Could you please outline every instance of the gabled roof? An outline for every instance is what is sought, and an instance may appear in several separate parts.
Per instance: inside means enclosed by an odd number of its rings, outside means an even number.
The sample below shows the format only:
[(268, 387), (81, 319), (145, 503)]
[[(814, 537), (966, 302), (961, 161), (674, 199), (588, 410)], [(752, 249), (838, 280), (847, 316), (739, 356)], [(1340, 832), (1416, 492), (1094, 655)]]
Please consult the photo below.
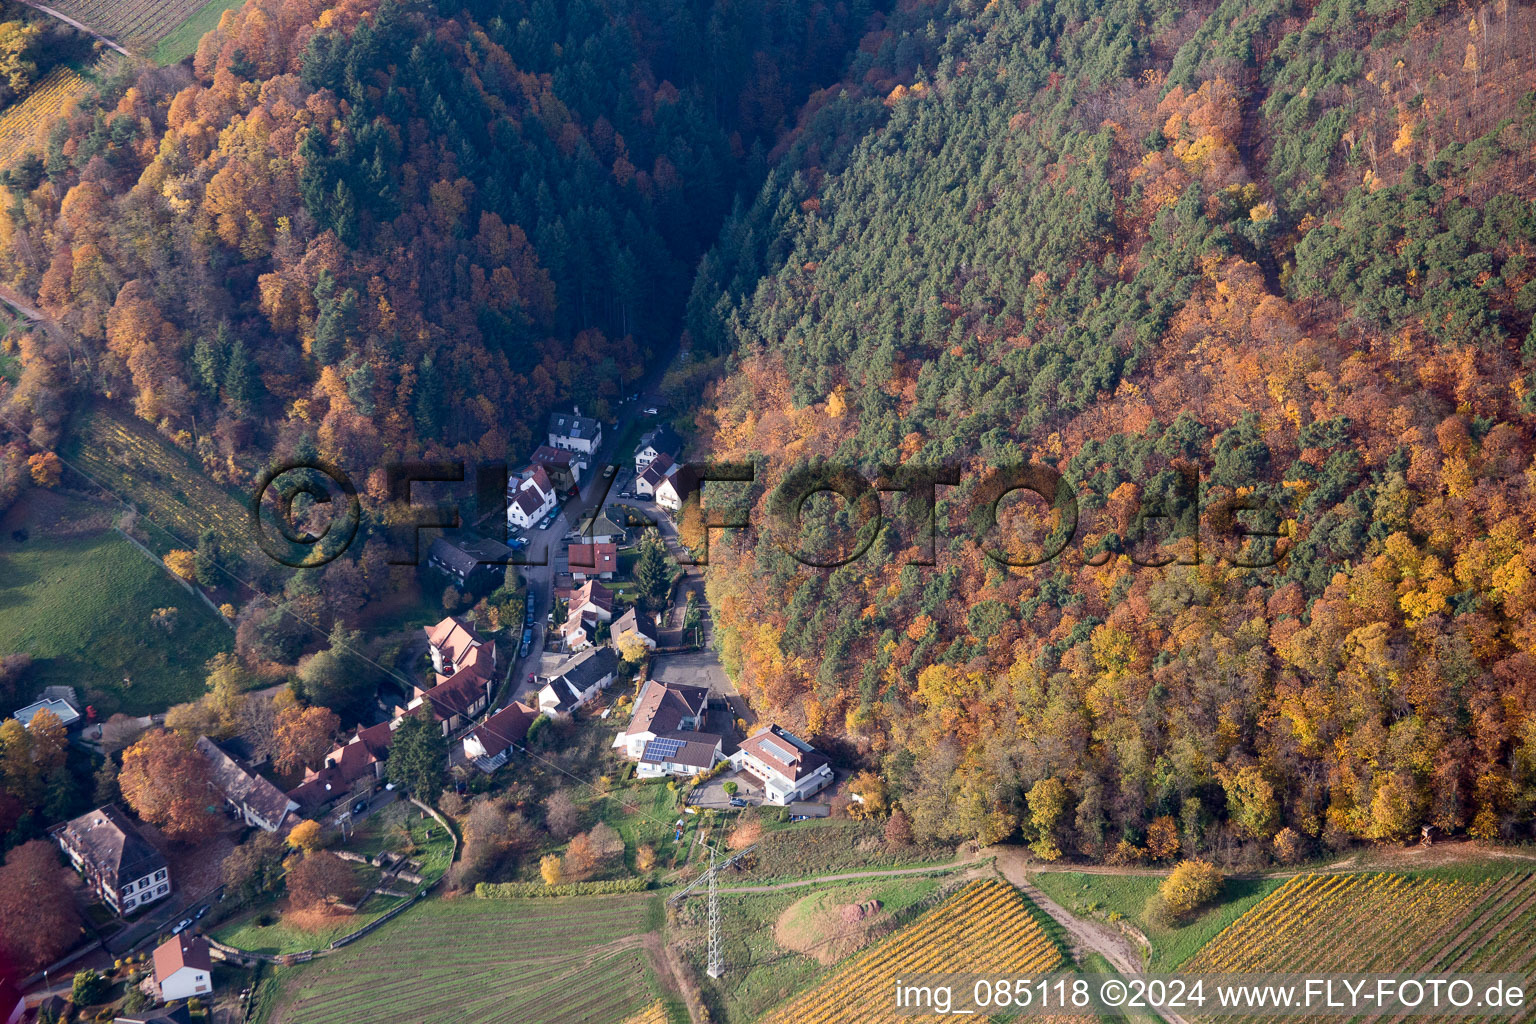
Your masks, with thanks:
[(613, 592), (607, 588), (592, 580), (587, 580), (569, 599), (568, 606), (574, 610), (583, 608), (589, 605), (604, 612), (611, 612), (614, 605)]
[(555, 448), (548, 445), (541, 445), (533, 453), (529, 460), (536, 466), (553, 466), (568, 470), (573, 462), (573, 454), (568, 450)]
[(212, 784), (230, 801), (249, 809), (264, 820), (280, 826), (290, 810), (290, 799), (272, 783), (259, 775), (254, 775), (243, 768), (220, 747), (206, 736), (201, 736), (196, 742), (195, 747), (208, 763)]
[(639, 480), (645, 482), (653, 489), (678, 470), (675, 461), (669, 456), (661, 453), (640, 475)]
[(680, 501), (687, 498), (697, 484), (693, 469), (685, 464), (678, 467), (663, 480), (654, 485), (658, 495), (665, 488), (670, 488)]
[(667, 455), (675, 459), (682, 450), (682, 440), (678, 434), (668, 426), (662, 424), (643, 435), (636, 450), (637, 454), (648, 448), (652, 449), (658, 453)]
[(602, 428), (596, 419), (580, 415), (578, 410), (570, 413), (552, 413), (549, 420), (548, 433), (558, 437), (565, 437), (577, 440), (593, 440)]
[(472, 648), (480, 644), (480, 639), (471, 625), (456, 617), (449, 616), (433, 626), (425, 628), (430, 646), (438, 649), (449, 662), (456, 665)]
[(583, 692), (607, 675), (614, 673), (618, 666), (618, 656), (610, 647), (591, 648), (575, 655), (558, 667), (552, 675), (556, 679), (563, 679), (570, 683), (578, 692)]
[(518, 701), (493, 715), (471, 733), (485, 751), (487, 757), (494, 757), (511, 747), (525, 742), (529, 727), (538, 714), (536, 710)]
[(525, 519), (534, 517), (543, 507), (546, 498), (540, 495), (535, 488), (527, 488), (518, 492), (517, 496), (513, 499), (513, 503), (522, 513)]
[(578, 536), (585, 538), (599, 536), (623, 535), (626, 531), (626, 527), (613, 519), (605, 512), (594, 511), (583, 517), (577, 529)]
[(816, 771), (822, 766), (830, 764), (830, 760), (793, 734), (775, 725), (769, 725), (741, 743), (740, 750), (757, 758), (769, 767), (791, 781), (798, 781)]
[(647, 742), (639, 760), (645, 763), (660, 764), (676, 764), (705, 769), (712, 767), (722, 742), (722, 738), (715, 734), (694, 732), (674, 732), (661, 735)]
[(494, 677), (494, 655), (491, 645), (483, 645), (474, 649), (460, 664), (458, 671), (446, 677), (440, 677), (437, 685), (425, 691), (424, 696), (440, 719), (445, 719), (456, 715), (468, 715), (475, 704), (486, 695), (489, 681)]
[(154, 975), (157, 985), (184, 967), (211, 973), (212, 967), (208, 943), (205, 938), (191, 936), (187, 931), (171, 938), (156, 948), (153, 955)]
[(165, 859), (148, 841), (126, 815), (114, 805), (109, 804), (91, 811), (66, 823), (59, 834), (113, 889), (167, 867)]
[(566, 620), (560, 627), (560, 636), (568, 643), (574, 634), (581, 633), (584, 639), (590, 641), (595, 630), (598, 620), (596, 613), (588, 609), (573, 608)]
[(393, 734), (390, 722), (383, 722), (357, 732), (349, 742), (333, 750), (327, 757), (327, 765), (318, 771), (306, 771), (304, 782), (287, 793), (289, 797), (304, 806), (317, 806), (347, 793), (356, 781), (374, 770), (374, 765), (386, 758)]
[(499, 542), (485, 538), (458, 539), (450, 540), (445, 537), (437, 537), (430, 546), (428, 553), (429, 560), (438, 562), (447, 567), (457, 575), (468, 576), (483, 566), (507, 563), (513, 554), (510, 548)]
[(626, 733), (631, 735), (648, 732), (662, 734), (677, 730), (683, 718), (696, 717), (703, 713), (708, 697), (707, 688), (681, 684), (664, 683), (648, 679), (642, 688)]
[(581, 692), (575, 688), (571, 682), (562, 676), (550, 679), (540, 691), (541, 701), (541, 707), (544, 702), (546, 694), (553, 700), (553, 706), (556, 711), (565, 712), (574, 708), (581, 702)]
[(171, 1008), (162, 1008), (137, 1012), (123, 1012), (114, 1018), (113, 1024), (192, 1024), (190, 1013), (184, 1005)]
[(554, 487), (546, 470), (542, 464), (535, 464), (528, 478), (524, 483), (524, 488), (537, 488), (543, 497), (553, 493)]
[(616, 543), (589, 544), (573, 543), (568, 546), (568, 565), (573, 573), (578, 572), (590, 575), (608, 572), (616, 572), (618, 567)]
[(610, 635), (616, 638), (627, 632), (636, 632), (655, 642), (658, 636), (654, 623), (648, 616), (643, 617), (638, 615), (636, 609), (632, 607), (613, 622), (610, 628)]

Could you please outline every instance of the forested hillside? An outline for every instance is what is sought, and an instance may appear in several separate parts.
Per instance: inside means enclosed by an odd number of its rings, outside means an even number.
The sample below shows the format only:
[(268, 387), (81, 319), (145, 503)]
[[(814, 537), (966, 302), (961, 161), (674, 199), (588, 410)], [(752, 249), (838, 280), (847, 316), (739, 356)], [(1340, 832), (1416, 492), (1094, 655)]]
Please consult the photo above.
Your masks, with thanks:
[[(1025, 838), (1042, 854), (1134, 859), (1194, 848), (1259, 859), (1416, 834), (1424, 823), (1491, 838), (1529, 837), (1536, 800), (1536, 480), (1536, 330), (1536, 91), (1536, 12), (1527, 5), (1352, 0), (1174, 3), (1161, 0), (955, 0), (910, 34), (873, 34), (862, 51), (900, 47), (922, 66), (894, 87), (850, 73), (846, 87), (809, 105), (756, 203), (732, 217), (696, 282), (687, 315), (699, 345), (728, 355), (728, 371), (698, 418), (715, 457), (760, 459), (752, 543), (711, 545), (710, 591), (729, 666), (761, 707), (875, 767), (922, 837)], [(826, 460), (856, 464), (871, 481), (880, 465), (956, 464), (965, 483), (940, 491), (937, 566), (915, 565), (914, 532), (886, 529), (863, 557), (834, 570), (808, 569), (788, 552), (805, 542), (772, 523), (769, 496), (784, 471)], [(989, 560), (975, 541), (975, 485), (987, 467), (1033, 460), (1060, 471), (1077, 496), (1077, 537), (1055, 558), (1020, 569)], [(1034, 522), (1034, 539), (1010, 542), (1017, 561), (1037, 561), (1062, 516), (1015, 498), (1012, 526)], [(1286, 536), (1232, 545), (1232, 517)], [(807, 531), (823, 543), (852, 520), (845, 512)], [(1200, 515), (1186, 499), (1188, 473), (1200, 473)], [(1155, 537), (1174, 522), (1159, 568)], [(1234, 566), (1279, 554), (1276, 568)]]
[(0, 276), (79, 339), (66, 345), (29, 340), (8, 409), (46, 444), (57, 436), (72, 394), (122, 398), (223, 482), (246, 485), (271, 458), (312, 450), (348, 466), (372, 468), (382, 453), (504, 456), (526, 445), (553, 404), (575, 401), (600, 415), (648, 354), (672, 343), (698, 254), (711, 242), (739, 187), (761, 175), (766, 150), (810, 87), (840, 74), (849, 47), (880, 18), (870, 0), (695, 3), (670, 0), (451, 2), (256, 0), (226, 14), (189, 64), (129, 77), (52, 132), (47, 148), (8, 174), (0, 228)]

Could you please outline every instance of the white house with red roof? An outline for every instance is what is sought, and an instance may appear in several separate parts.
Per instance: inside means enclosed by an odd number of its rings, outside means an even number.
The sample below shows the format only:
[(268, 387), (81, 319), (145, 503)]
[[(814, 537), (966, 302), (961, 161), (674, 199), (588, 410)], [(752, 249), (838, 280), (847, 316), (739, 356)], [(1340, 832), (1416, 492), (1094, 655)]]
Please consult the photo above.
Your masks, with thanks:
[(538, 522), (557, 506), (558, 499), (555, 485), (543, 465), (534, 465), (527, 475), (509, 487), (507, 511), (509, 525), (519, 529), (526, 529)]
[(651, 680), (642, 685), (630, 722), (618, 735), (612, 745), (637, 763), (636, 775), (649, 778), (673, 775), (695, 775), (708, 770), (723, 759), (723, 738), (715, 734), (701, 731), (708, 700), (708, 688)]
[(466, 758), (474, 763), (484, 772), (491, 773), (506, 763), (514, 749), (525, 742), (528, 730), (538, 713), (535, 709), (519, 701), (515, 701), (509, 706), (497, 712), (463, 738), (462, 747)]
[(165, 1001), (181, 1000), (212, 993), (212, 964), (207, 940), (185, 932), (171, 938), (156, 948), (153, 955), (153, 983)]
[(731, 759), (733, 766), (748, 772), (763, 782), (766, 803), (782, 805), (805, 799), (829, 785), (834, 777), (829, 759), (792, 733), (776, 725), (769, 725), (745, 740)]

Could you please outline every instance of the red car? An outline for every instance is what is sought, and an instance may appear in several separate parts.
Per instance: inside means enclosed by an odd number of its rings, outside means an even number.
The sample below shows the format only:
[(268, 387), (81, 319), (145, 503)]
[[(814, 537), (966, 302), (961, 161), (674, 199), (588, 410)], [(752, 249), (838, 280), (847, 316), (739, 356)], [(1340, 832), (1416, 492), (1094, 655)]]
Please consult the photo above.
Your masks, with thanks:
[(535, 673), (529, 673), (526, 678), (526, 682), (530, 683), (534, 682), (535, 678)]

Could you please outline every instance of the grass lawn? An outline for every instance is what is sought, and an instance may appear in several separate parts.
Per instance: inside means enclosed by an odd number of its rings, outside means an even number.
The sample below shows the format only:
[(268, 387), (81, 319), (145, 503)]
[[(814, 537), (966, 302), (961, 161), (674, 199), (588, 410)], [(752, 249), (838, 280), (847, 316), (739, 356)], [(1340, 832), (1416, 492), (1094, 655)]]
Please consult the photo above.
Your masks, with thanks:
[(878, 901), (880, 916), (862, 941), (849, 943), (844, 955), (852, 955), (853, 947), (873, 943), (905, 919), (902, 913), (936, 896), (943, 884), (941, 878), (921, 877), (831, 884), (772, 893), (729, 896), (721, 899), (721, 921), (727, 962), (734, 968), (717, 981), (704, 978), (707, 901), (687, 900), (680, 911), (681, 938), (686, 947), (684, 955), (694, 963), (712, 1019), (728, 1024), (751, 1021), (820, 980), (832, 966), (780, 944), (774, 930), (781, 917), (789, 917), (814, 941), (814, 915), (842, 905)]
[(803, 822), (782, 824), (775, 820), (774, 809), (766, 808), (756, 812), (766, 831), (754, 853), (754, 866), (741, 883), (745, 885), (843, 871), (874, 870), (945, 864), (954, 860), (955, 848), (946, 846), (921, 846), (893, 847), (885, 844), (880, 823), (847, 821), (840, 819), (815, 819)]
[[(386, 808), (367, 817), (346, 843), (337, 843), (334, 847), (372, 858), (386, 850), (393, 850), (421, 863), (423, 884), (430, 884), (446, 872), (452, 856), (452, 838), (436, 820), (430, 817), (422, 819), (420, 810), (406, 800), (398, 800)], [(402, 825), (409, 830), (412, 849), (408, 848), (399, 830)], [(400, 891), (409, 891), (410, 883), (401, 883), (393, 887)], [(432, 838), (426, 837), (430, 829)]]
[(1162, 878), (1150, 876), (1123, 876), (1070, 872), (1045, 871), (1031, 873), (1031, 880), (1051, 898), (1078, 915), (1127, 920), (1142, 931), (1152, 943), (1150, 972), (1175, 970), (1237, 918), (1284, 883), (1283, 879), (1227, 879), (1219, 902), (1185, 925), (1168, 925), (1152, 918), (1148, 911)]
[(464, 898), (427, 900), (351, 946), (301, 967), (276, 971), (282, 987), (278, 1017), (287, 1024), (353, 1024), (357, 1022), (430, 1024), (497, 1019), (555, 1024), (620, 1021), (664, 996), (639, 937), (659, 930), (664, 916), (659, 896), (614, 896), (585, 898), (512, 900)]
[(388, 910), (400, 901), (385, 897), (371, 899), (359, 913), (338, 915), (321, 928), (301, 928), (271, 906), (234, 919), (211, 932), (215, 939), (240, 949), (269, 954), (285, 954), (326, 948), (330, 942), (361, 927)]
[(245, 0), (212, 0), (195, 12), (185, 21), (157, 44), (152, 54), (152, 58), (156, 64), (163, 67), (181, 60), (193, 54), (202, 36), (216, 27), (224, 11), (240, 6)]
[[(205, 664), (215, 653), (232, 649), (233, 633), (204, 605), (179, 587), (126, 540), (112, 530), (62, 537), (22, 524), (31, 534), (24, 542), (13, 539), (14, 519), (7, 518), (7, 529), (0, 537), (0, 651), (29, 653), (35, 660), (26, 680), (29, 690), (57, 684), (77, 686), (84, 703), (94, 705), (101, 719), (118, 712), (140, 715), (163, 711), (171, 705), (194, 699), (205, 692)], [(149, 622), (152, 612), (165, 606), (179, 609), (175, 624), (170, 633)]]

